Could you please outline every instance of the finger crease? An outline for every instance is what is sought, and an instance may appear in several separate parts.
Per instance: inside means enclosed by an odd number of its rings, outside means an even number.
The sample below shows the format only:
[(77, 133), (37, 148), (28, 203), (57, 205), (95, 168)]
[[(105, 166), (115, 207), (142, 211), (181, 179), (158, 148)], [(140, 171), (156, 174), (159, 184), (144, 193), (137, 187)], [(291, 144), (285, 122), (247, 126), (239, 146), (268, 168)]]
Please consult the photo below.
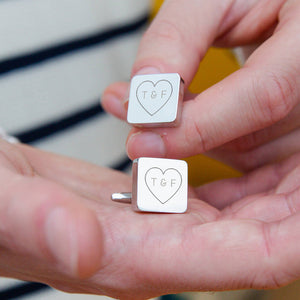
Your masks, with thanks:
[(283, 198), (284, 196), (284, 200), (285, 202), (287, 207), (290, 214), (291, 215), (295, 215), (293, 214), (297, 213), (297, 210), (290, 196), (289, 198), (289, 195), (282, 195)]
[(196, 120), (194, 123), (194, 128), (197, 134), (199, 143), (200, 145), (200, 152), (206, 152), (208, 150), (207, 147), (205, 140), (203, 136), (204, 136)]
[(270, 236), (269, 227), (267, 223), (262, 223), (262, 232), (263, 240), (264, 244), (265, 252), (268, 258), (272, 257), (271, 256), (270, 241)]

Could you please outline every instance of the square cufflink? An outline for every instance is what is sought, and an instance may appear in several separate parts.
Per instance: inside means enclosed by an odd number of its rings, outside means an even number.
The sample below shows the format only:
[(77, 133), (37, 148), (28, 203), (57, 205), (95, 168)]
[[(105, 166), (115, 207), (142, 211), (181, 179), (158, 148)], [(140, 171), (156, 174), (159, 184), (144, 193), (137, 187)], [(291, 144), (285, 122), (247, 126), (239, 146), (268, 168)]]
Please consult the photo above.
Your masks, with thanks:
[(132, 193), (114, 193), (112, 196), (112, 200), (120, 202), (131, 202), (134, 210), (144, 212), (171, 213), (183, 213), (187, 210), (188, 188), (188, 183), (187, 162), (180, 160), (142, 157), (133, 161), (132, 178), (133, 182), (132, 187)]
[(159, 74), (137, 75), (133, 77), (131, 81), (127, 118), (128, 123), (135, 126), (152, 127), (170, 127), (179, 125), (181, 115), (184, 87), (183, 81), (178, 73), (170, 73), (168, 74)]

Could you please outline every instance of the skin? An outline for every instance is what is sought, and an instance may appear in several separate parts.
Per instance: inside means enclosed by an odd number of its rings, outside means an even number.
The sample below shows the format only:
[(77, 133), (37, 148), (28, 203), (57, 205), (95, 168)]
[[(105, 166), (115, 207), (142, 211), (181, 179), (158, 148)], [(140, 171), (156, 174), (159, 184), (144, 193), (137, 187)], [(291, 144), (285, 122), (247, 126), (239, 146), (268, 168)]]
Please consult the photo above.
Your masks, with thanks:
[[(172, 128), (157, 128), (153, 129), (133, 128), (128, 137), (127, 144), (128, 155), (133, 159), (139, 156), (181, 158), (201, 153), (205, 153), (229, 164), (242, 171), (248, 171), (285, 158), (300, 151), (300, 47), (299, 22), (300, 4), (297, 0), (246, 0), (203, 1), (195, 0), (189, 1), (179, 0), (170, 0), (165, 2), (162, 8), (142, 39), (131, 75), (150, 73), (165, 73), (176, 72), (180, 74), (188, 87), (203, 57), (210, 46), (234, 47), (242, 46), (253, 51), (242, 68), (215, 85), (198, 95), (186, 94), (180, 127)], [(117, 83), (108, 87), (103, 95), (102, 105), (110, 113), (122, 119), (126, 118), (126, 102), (128, 83)]]
[[(178, 128), (149, 130), (133, 129), (128, 139), (127, 147), (130, 157), (144, 156), (182, 157), (207, 151), (244, 170), (253, 170), (240, 178), (221, 181), (190, 190), (188, 212), (180, 215), (140, 214), (132, 211), (130, 205), (114, 203), (110, 200), (111, 192), (131, 190), (130, 178), (123, 174), (21, 145), (12, 145), (0, 140), (0, 221), (0, 273), (4, 276), (44, 282), (64, 291), (103, 294), (122, 299), (145, 299), (167, 293), (248, 288), (276, 288), (300, 278), (299, 240), (300, 230), (300, 187), (299, 120), (299, 1), (260, 0), (244, 1), (225, 0), (197, 1), (169, 0), (145, 34), (132, 73), (179, 72), (188, 86), (208, 47), (213, 44), (227, 46), (259, 44), (242, 69), (200, 95), (190, 95), (184, 105), (182, 123)], [(121, 118), (126, 116), (125, 96), (128, 84), (118, 83), (108, 88), (103, 98), (103, 104), (107, 110)], [(280, 158), (282, 162), (270, 163)]]
[[(153, 273), (147, 272), (153, 282), (157, 280), (170, 292), (193, 290), (216, 290), (250, 288), (275, 288), (300, 278), (300, 265), (297, 257), (300, 231), (298, 219), (299, 215), (300, 95), (300, 20), (300, 2), (296, 0), (251, 0), (199, 1), (167, 0), (142, 39), (131, 75), (176, 72), (180, 74), (188, 87), (209, 46), (241, 47), (250, 54), (242, 68), (197, 96), (186, 92), (181, 124), (175, 128), (132, 128), (127, 140), (127, 152), (132, 159), (141, 156), (179, 158), (204, 153), (227, 163), (246, 173), (243, 177), (216, 182), (195, 189), (193, 197), (201, 200), (190, 199), (191, 209), (186, 216), (192, 224), (179, 227), (183, 229), (182, 241), (178, 244), (181, 256), (168, 244), (180, 231), (168, 230), (173, 236), (166, 236), (164, 244), (160, 245), (158, 259), (166, 272)], [(108, 112), (125, 121), (127, 112), (128, 83), (120, 82), (108, 87), (102, 97), (102, 105)], [(171, 263), (165, 263), (171, 256), (176, 262), (176, 267)], [(201, 214), (201, 218), (195, 223), (194, 216)], [(210, 214), (203, 217), (209, 209)]]
[(109, 195), (116, 191), (129, 191), (131, 187), (130, 179), (127, 175), (80, 161), (45, 152), (23, 145), (12, 145), (0, 140), (0, 174), (2, 185), (0, 196), (0, 273), (4, 276), (43, 282), (63, 291), (82, 293), (103, 294), (120, 299), (144, 299), (168, 293), (246, 288), (275, 288), (297, 279), (300, 275), (299, 243), (294, 242), (300, 234), (300, 185), (298, 180), (300, 173), (300, 153), (282, 162), (264, 167), (242, 177), (212, 183), (189, 191), (189, 208), (186, 214), (167, 214), (137, 213), (132, 210), (130, 205), (112, 202)]

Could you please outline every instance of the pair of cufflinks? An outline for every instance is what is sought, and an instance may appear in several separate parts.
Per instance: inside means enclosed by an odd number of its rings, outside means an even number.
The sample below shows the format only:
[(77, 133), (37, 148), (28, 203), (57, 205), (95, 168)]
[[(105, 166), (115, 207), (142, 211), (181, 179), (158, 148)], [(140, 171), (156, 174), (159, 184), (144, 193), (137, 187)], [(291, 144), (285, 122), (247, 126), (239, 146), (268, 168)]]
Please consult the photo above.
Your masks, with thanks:
[[(175, 213), (184, 213), (187, 208), (188, 181), (187, 166), (187, 162), (180, 160), (144, 157), (133, 160), (132, 177), (132, 193), (116, 193), (112, 194), (112, 200), (120, 202), (131, 203), (134, 210), (144, 212)], [(184, 89), (183, 81), (177, 72), (169, 74), (160, 74), (138, 75), (132, 78), (131, 82), (127, 118), (128, 123), (134, 126), (147, 127), (173, 127), (178, 125), (180, 121)]]

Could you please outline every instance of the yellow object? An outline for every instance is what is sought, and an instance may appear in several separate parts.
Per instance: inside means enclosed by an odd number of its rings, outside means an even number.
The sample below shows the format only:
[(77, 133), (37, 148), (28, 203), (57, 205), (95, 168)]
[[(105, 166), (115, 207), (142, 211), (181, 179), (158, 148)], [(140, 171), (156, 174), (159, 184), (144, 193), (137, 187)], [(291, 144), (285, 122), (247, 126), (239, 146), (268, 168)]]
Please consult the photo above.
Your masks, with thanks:
[[(224, 49), (210, 48), (205, 57), (201, 62), (197, 73), (189, 88), (192, 93), (199, 93), (213, 85), (235, 71), (239, 69), (239, 65), (234, 55), (230, 50)], [(189, 165), (189, 183), (194, 186), (197, 186), (214, 180), (232, 177), (236, 177), (241, 175), (241, 173), (222, 163), (207, 157), (204, 155), (198, 155), (186, 159)], [(154, 0), (152, 3), (152, 17), (155, 16), (164, 0)]]
[[(224, 78), (233, 72), (239, 69), (239, 65), (236, 59), (230, 50), (224, 49), (210, 48), (200, 65), (196, 75), (193, 80), (189, 88), (192, 93), (199, 93), (203, 91)], [(213, 159), (209, 158), (204, 155), (197, 155), (197, 156), (185, 159), (189, 165), (189, 183), (194, 186), (197, 186), (214, 180), (232, 177), (236, 177), (241, 175), (241, 173), (226, 165)]]
[(154, 16), (155, 18), (155, 16), (159, 10), (163, 2), (163, 0), (152, 0), (151, 3), (152, 7), (151, 8), (151, 20)]

